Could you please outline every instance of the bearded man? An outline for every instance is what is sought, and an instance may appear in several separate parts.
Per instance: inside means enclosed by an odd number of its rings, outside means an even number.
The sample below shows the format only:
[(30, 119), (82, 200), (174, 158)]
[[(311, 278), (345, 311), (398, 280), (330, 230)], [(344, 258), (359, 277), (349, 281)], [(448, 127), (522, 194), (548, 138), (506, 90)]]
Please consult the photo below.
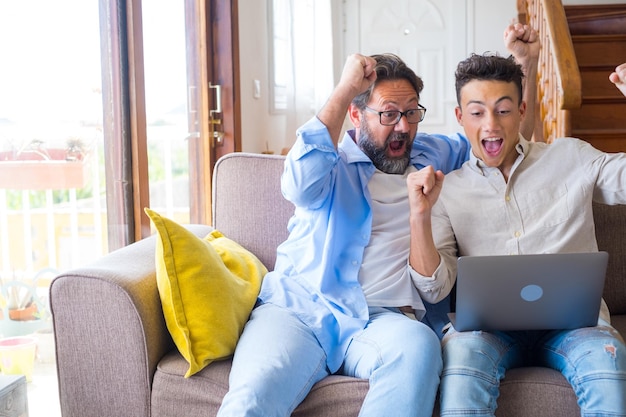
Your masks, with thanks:
[[(417, 134), (418, 124), (425, 118), (426, 108), (419, 103), (423, 82), (399, 57), (391, 54), (368, 56), (355, 54), (348, 57), (340, 80), (327, 102), (317, 115), (298, 130), (297, 139), (286, 158), (281, 183), (283, 196), (295, 205), (295, 213), (289, 223), (289, 238), (279, 246), (275, 268), (265, 276), (258, 301), (238, 343), (233, 359), (228, 391), (217, 416), (289, 416), (317, 382), (334, 373), (369, 379), (369, 389), (361, 409), (360, 416), (431, 416), (442, 370), (439, 338), (433, 330), (420, 320), (425, 314), (424, 300), (434, 303), (440, 300), (430, 292), (431, 281), (419, 280), (408, 259), (418, 256), (420, 248), (411, 245), (407, 176), (413, 173), (429, 180), (437, 169), (446, 172), (460, 167), (469, 156), (470, 144), (460, 133), (452, 136)], [(518, 60), (536, 64), (538, 53), (535, 34), (527, 27), (510, 26), (504, 40)], [(346, 113), (355, 127), (339, 140)], [(423, 183), (423, 194), (428, 196), (433, 183)]]

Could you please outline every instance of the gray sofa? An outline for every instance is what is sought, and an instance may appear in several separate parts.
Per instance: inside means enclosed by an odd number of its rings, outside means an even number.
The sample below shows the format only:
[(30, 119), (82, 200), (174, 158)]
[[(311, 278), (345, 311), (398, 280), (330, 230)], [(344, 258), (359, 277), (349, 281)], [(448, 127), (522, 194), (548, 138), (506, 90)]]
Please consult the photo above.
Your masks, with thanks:
[[(214, 416), (228, 387), (229, 360), (215, 362), (191, 378), (182, 378), (188, 366), (174, 346), (165, 325), (155, 279), (155, 238), (151, 237), (106, 255), (96, 262), (60, 275), (51, 283), (50, 296), (55, 330), (60, 404), (63, 417), (108, 416), (199, 417)], [(282, 198), (279, 188), (279, 178), (283, 168), (283, 156), (234, 153), (226, 156), (217, 163), (213, 180), (213, 226), (256, 254), (266, 266), (273, 267), (276, 246), (287, 237), (286, 224), (294, 208)], [(545, 368), (523, 368), (509, 371), (502, 384), (497, 415), (510, 417), (553, 416), (571, 417), (579, 414), (573, 391), (559, 373)], [(613, 324), (626, 336), (626, 207), (597, 206), (595, 213), (599, 243), (611, 256), (604, 297), (613, 313)], [(300, 416), (356, 416), (368, 387), (367, 381), (343, 376), (330, 376), (316, 385), (293, 415)], [(212, 230), (209, 226), (190, 225), (190, 229), (200, 237)]]

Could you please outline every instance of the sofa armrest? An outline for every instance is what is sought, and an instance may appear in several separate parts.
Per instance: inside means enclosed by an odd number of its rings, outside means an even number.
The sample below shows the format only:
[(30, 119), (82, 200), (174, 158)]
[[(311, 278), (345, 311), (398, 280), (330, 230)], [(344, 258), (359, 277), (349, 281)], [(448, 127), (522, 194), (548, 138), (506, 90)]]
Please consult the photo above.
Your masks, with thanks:
[[(61, 274), (52, 281), (50, 288), (50, 302), (54, 324), (59, 388), (61, 410), (64, 417), (107, 415), (149, 416), (152, 379), (158, 362), (174, 346), (165, 324), (155, 278), (155, 236), (146, 239), (110, 253), (90, 265)], [(204, 236), (212, 230), (209, 226), (193, 225), (188, 228), (198, 236)]]

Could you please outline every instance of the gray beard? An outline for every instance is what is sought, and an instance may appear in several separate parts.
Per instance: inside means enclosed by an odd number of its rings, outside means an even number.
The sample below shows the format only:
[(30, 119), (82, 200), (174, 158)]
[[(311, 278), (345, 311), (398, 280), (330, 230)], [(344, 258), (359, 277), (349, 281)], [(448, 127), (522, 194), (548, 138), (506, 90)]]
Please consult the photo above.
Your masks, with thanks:
[[(412, 142), (407, 134), (399, 133), (393, 133), (387, 137), (385, 144), (381, 147), (377, 147), (371, 137), (371, 131), (364, 121), (361, 125), (361, 129), (357, 145), (369, 157), (376, 168), (385, 173), (390, 174), (404, 174), (410, 162), (410, 155)], [(398, 158), (390, 158), (386, 155), (385, 151), (389, 145), (393, 140), (405, 140), (407, 143), (405, 154)]]

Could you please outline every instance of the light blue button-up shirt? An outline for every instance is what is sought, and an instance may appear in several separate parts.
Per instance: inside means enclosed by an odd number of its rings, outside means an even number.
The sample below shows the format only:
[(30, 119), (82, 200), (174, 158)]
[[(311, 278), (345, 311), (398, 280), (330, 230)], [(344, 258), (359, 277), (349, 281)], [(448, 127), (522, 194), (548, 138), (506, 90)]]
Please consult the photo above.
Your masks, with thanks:
[[(298, 129), (296, 142), (287, 156), (281, 182), (283, 196), (295, 205), (295, 212), (288, 225), (289, 238), (278, 247), (275, 269), (264, 278), (259, 298), (263, 301), (288, 308), (312, 329), (326, 353), (328, 369), (333, 373), (341, 366), (345, 352), (354, 334), (362, 330), (368, 321), (368, 308), (358, 277), (364, 250), (370, 239), (372, 220), (368, 183), (376, 169), (371, 161), (358, 147), (352, 138), (353, 132), (347, 132), (336, 150), (327, 129), (316, 117)], [(411, 162), (418, 170), (429, 165), (446, 173), (461, 166), (469, 157), (470, 145), (467, 139), (459, 134), (448, 136), (417, 133), (411, 154)]]

